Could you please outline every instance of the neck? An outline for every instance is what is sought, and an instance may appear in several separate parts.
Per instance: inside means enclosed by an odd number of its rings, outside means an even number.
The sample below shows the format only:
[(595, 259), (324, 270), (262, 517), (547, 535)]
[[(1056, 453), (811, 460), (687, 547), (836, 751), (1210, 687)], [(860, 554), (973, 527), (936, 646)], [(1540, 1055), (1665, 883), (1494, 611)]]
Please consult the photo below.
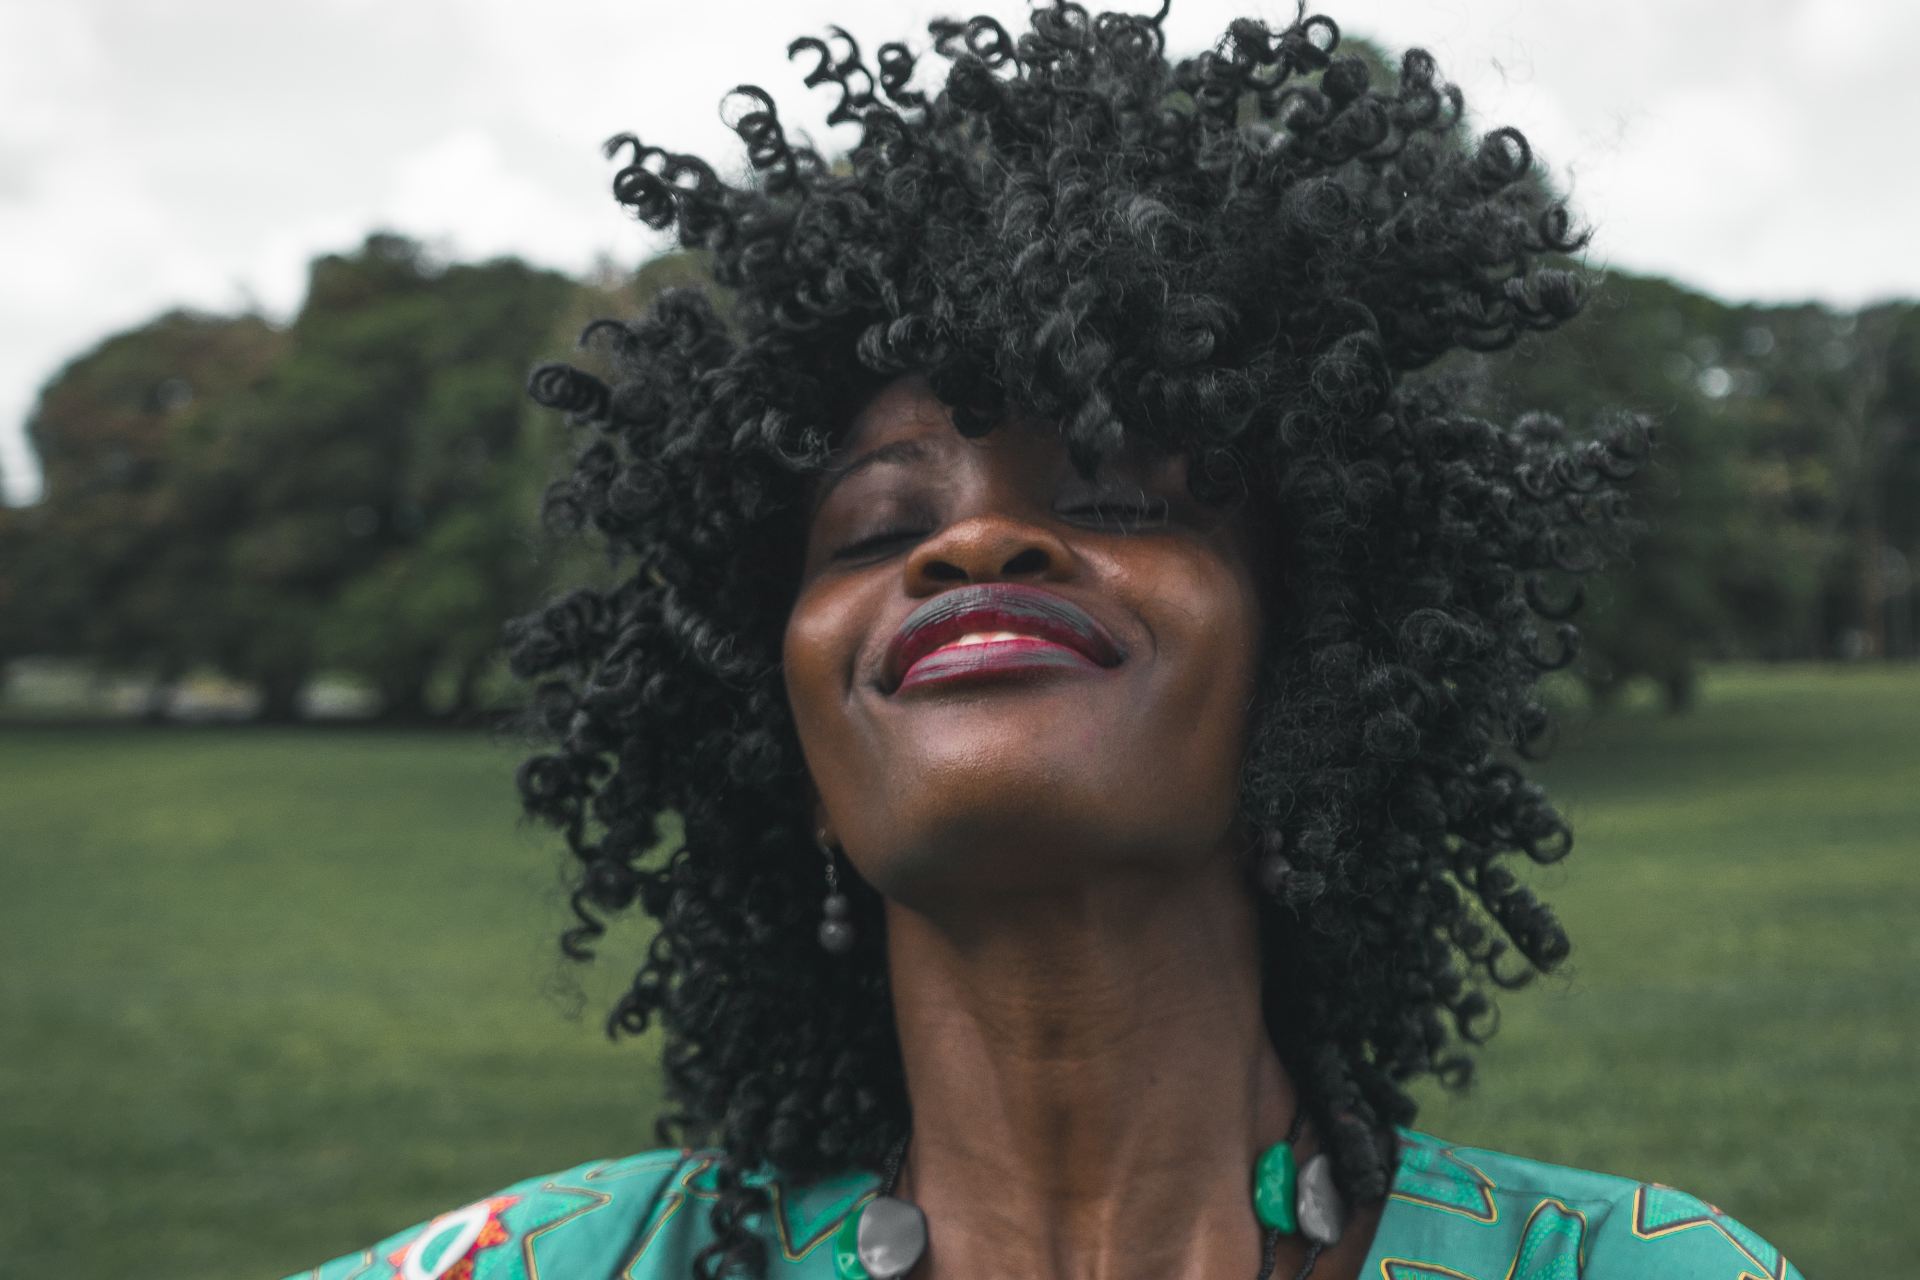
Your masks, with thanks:
[[(913, 1137), (898, 1191), (927, 1211), (932, 1232), (926, 1276), (1007, 1274), (1124, 1280), (1136, 1276), (1253, 1277), (1263, 1241), (1251, 1207), (1250, 1176), (1258, 1152), (1284, 1138), (1296, 1107), (1296, 1092), (1262, 1025), (1255, 909), (1228, 857), (1182, 876), (1119, 869), (1093, 885), (969, 908), (939, 919), (890, 903), (887, 934), (895, 1007), (913, 1116)], [(1314, 1149), (1310, 1138), (1295, 1146), (1302, 1157)]]

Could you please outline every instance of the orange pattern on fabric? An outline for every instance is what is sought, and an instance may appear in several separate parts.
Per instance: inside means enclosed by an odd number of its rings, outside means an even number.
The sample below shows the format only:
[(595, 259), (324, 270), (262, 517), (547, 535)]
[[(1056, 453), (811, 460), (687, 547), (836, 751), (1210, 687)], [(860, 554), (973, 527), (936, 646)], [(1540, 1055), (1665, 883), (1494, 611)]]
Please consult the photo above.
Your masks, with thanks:
[[(459, 1259), (436, 1273), (438, 1280), (472, 1280), (477, 1256), (481, 1251), (506, 1243), (511, 1237), (500, 1216), (510, 1206), (519, 1202), (521, 1196), (495, 1196), (474, 1203), (486, 1205), (487, 1216), (481, 1229), (471, 1245)], [(425, 1225), (421, 1233), (388, 1255), (386, 1260), (396, 1276), (404, 1274), (404, 1260), (407, 1253), (436, 1230), (451, 1214), (444, 1214)]]

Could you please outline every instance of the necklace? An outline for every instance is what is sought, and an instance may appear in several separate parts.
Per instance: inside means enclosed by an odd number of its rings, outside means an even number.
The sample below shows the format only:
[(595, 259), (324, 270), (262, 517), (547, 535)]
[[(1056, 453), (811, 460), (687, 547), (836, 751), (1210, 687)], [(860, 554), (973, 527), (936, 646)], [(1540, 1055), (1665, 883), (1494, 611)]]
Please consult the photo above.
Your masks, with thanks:
[[(1344, 1225), (1345, 1209), (1333, 1180), (1331, 1164), (1323, 1151), (1297, 1167), (1293, 1149), (1304, 1119), (1297, 1110), (1285, 1139), (1267, 1148), (1257, 1160), (1253, 1175), (1255, 1212), (1265, 1229), (1262, 1261), (1256, 1280), (1271, 1280), (1281, 1235), (1300, 1233), (1309, 1243), (1305, 1261), (1294, 1280), (1307, 1280), (1325, 1248), (1337, 1241)], [(925, 1214), (916, 1206), (893, 1195), (910, 1135), (902, 1137), (889, 1154), (881, 1189), (843, 1222), (834, 1240), (834, 1263), (837, 1280), (901, 1280), (916, 1266), (926, 1250), (928, 1235)]]

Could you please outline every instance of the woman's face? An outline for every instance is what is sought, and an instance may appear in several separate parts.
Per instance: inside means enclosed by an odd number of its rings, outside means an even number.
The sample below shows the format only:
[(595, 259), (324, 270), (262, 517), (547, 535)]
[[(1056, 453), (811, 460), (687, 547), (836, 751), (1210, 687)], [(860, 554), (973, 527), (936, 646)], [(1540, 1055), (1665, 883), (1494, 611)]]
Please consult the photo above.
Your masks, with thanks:
[(1048, 890), (1133, 862), (1143, 870), (1220, 855), (1233, 821), (1262, 624), (1244, 517), (1199, 505), (1188, 495), (1184, 459), (1114, 458), (1090, 482), (1077, 475), (1055, 431), (1015, 420), (969, 441), (920, 379), (901, 379), (878, 394), (852, 423), (835, 467), (817, 485), (800, 586), (784, 637), (785, 684), (825, 825), (865, 878), (891, 899), (926, 910), (965, 896)]

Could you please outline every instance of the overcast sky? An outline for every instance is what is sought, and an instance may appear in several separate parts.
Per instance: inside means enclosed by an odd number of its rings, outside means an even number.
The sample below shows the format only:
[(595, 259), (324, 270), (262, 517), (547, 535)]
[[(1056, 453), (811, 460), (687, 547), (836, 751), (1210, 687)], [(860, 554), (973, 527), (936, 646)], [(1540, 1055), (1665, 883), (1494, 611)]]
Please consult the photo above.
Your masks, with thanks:
[[(10, 501), (32, 500), (39, 483), (20, 430), (38, 388), (62, 362), (107, 334), (175, 305), (291, 313), (313, 254), (352, 246), (375, 225), (421, 236), (457, 257), (511, 253), (574, 271), (603, 255), (631, 264), (660, 246), (613, 204), (597, 143), (616, 130), (732, 163), (739, 148), (717, 119), (717, 99), (739, 81), (764, 83), (824, 150), (846, 147), (851, 130), (823, 131), (824, 99), (807, 94), (783, 53), (788, 38), (840, 22), (870, 49), (903, 35), (921, 49), (927, 16), (990, 12), (1012, 27), (1025, 21), (1023, 0), (556, 0), (0, 0), (0, 469)], [(1920, 216), (1920, 168), (1910, 161), (1920, 117), (1920, 0), (1329, 0), (1315, 8), (1396, 51), (1416, 44), (1434, 52), (1482, 125), (1520, 125), (1598, 231), (1592, 262), (1666, 274), (1732, 299), (1819, 299), (1842, 305), (1920, 291), (1920, 257), (1909, 229)], [(1280, 18), (1289, 4), (1177, 0), (1167, 28), (1176, 54), (1210, 45), (1237, 12)]]

